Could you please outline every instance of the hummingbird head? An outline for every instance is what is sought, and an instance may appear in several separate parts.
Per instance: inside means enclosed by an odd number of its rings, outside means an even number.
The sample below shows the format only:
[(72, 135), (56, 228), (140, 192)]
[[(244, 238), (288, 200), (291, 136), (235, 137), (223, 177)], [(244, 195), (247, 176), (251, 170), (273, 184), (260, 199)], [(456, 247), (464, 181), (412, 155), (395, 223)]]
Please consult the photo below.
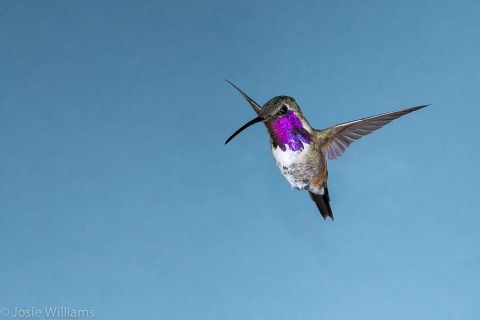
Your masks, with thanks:
[(285, 152), (288, 145), (292, 151), (302, 150), (305, 144), (310, 144), (312, 137), (310, 133), (312, 129), (304, 117), (300, 108), (294, 99), (288, 96), (278, 96), (271, 99), (261, 107), (252, 99), (237, 87), (227, 80), (233, 86), (242, 94), (252, 107), (258, 116), (245, 124), (227, 139), (226, 144), (232, 140), (237, 135), (245, 129), (254, 124), (259, 122), (263, 122), (267, 128), (270, 135), (272, 145), (274, 148), (279, 147)]

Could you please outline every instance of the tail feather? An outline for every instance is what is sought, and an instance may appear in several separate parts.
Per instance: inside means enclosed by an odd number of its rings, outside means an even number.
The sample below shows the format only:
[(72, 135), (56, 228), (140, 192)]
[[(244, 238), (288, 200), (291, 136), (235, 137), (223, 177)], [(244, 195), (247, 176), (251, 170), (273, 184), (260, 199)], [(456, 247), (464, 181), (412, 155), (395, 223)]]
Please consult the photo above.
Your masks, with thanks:
[(324, 190), (324, 194), (322, 195), (315, 194), (309, 191), (309, 194), (312, 200), (314, 201), (322, 216), (325, 220), (329, 217), (333, 220), (334, 220), (332, 211), (329, 203), (330, 201), (328, 190), (328, 189), (325, 185)]

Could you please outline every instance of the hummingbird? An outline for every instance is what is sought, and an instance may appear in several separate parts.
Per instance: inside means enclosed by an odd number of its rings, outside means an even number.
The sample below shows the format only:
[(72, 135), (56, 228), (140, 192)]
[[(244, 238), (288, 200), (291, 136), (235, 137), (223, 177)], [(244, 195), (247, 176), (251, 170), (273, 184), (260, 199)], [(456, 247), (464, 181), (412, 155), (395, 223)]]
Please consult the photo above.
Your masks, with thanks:
[(229, 143), (234, 137), (247, 128), (256, 123), (263, 122), (269, 135), (271, 148), (276, 163), (282, 174), (295, 189), (308, 191), (309, 195), (325, 220), (330, 217), (333, 221), (333, 213), (331, 208), (327, 181), (328, 179), (327, 160), (334, 160), (341, 156), (352, 142), (378, 129), (400, 117), (428, 106), (422, 105), (368, 117), (335, 125), (325, 129), (319, 130), (313, 128), (306, 119), (295, 99), (289, 96), (276, 96), (261, 106), (230, 81), (225, 80), (231, 85), (246, 99), (258, 116), (245, 124), (236, 131), (226, 140), (225, 144)]

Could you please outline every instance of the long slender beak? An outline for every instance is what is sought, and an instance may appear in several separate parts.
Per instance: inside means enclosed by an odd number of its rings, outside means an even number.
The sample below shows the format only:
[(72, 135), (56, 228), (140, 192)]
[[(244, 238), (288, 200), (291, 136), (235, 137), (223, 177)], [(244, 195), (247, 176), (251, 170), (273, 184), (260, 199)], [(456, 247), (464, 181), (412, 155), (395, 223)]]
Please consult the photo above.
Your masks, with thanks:
[(225, 144), (229, 143), (233, 138), (245, 129), (252, 125), (256, 123), (261, 122), (265, 119), (264, 118), (260, 116), (258, 116), (247, 123), (240, 128), (234, 133), (226, 140)]
[(226, 83), (227, 82), (240, 92), (242, 95), (252, 107), (255, 112), (259, 115), (261, 111), (261, 106), (252, 99), (247, 95), (244, 92), (231, 82), (229, 80), (225, 79)]

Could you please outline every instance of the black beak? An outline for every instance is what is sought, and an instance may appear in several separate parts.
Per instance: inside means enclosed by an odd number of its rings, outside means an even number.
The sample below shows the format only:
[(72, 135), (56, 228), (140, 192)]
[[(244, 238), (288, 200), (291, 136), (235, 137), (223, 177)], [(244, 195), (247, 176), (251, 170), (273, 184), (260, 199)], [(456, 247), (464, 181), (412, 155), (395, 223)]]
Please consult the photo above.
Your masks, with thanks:
[(247, 123), (240, 128), (227, 139), (225, 143), (226, 144), (229, 142), (237, 135), (245, 129), (254, 124), (260, 122), (264, 121), (264, 118), (260, 116), (258, 116)]

